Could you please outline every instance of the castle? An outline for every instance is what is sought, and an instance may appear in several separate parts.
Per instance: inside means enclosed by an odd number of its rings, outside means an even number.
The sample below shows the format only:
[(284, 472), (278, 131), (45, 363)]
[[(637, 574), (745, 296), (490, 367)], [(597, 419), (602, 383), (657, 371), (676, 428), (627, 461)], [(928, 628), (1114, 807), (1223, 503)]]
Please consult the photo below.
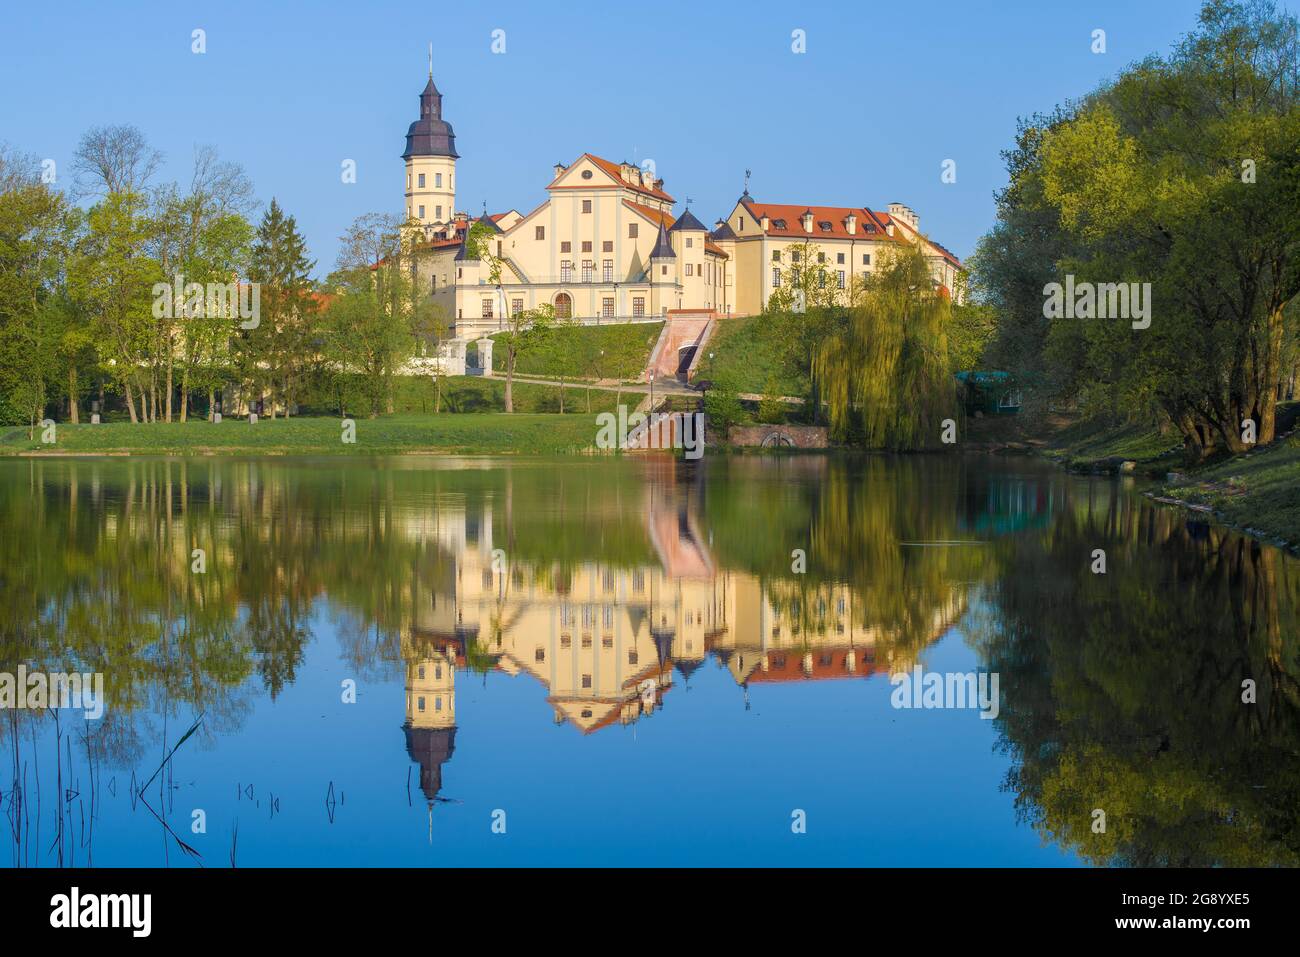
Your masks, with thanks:
[[(451, 320), (453, 337), (466, 341), (501, 330), (507, 317), (549, 303), (557, 316), (591, 324), (658, 321), (687, 315), (708, 318), (759, 313), (809, 249), (814, 250), (824, 279), (847, 296), (855, 277), (869, 274), (885, 251), (917, 240), (923, 244), (936, 287), (948, 294), (962, 265), (951, 252), (920, 234), (917, 214), (897, 202), (886, 209), (762, 203), (745, 191), (727, 216), (707, 228), (688, 208), (674, 216), (675, 201), (649, 163), (639, 166), (584, 153), (570, 163), (555, 163), (544, 202), (525, 214), (513, 209), (472, 218), (456, 209), (456, 142), (431, 71), (420, 97), (420, 115), (408, 128), (405, 151), (405, 217), (417, 235), (421, 255), (417, 279)], [(477, 223), (488, 236), (489, 258), (477, 258), (465, 239)]]

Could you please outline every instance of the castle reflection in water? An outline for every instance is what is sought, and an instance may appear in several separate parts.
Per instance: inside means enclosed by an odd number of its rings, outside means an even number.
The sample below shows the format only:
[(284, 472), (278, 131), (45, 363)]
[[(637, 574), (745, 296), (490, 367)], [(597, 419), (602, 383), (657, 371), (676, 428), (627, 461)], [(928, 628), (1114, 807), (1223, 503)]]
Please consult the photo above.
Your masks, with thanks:
[(934, 643), (959, 619), (966, 606), (966, 587), (958, 582), (929, 610), (928, 635), (909, 641), (874, 623), (848, 584), (792, 585), (717, 566), (688, 496), (679, 488), (650, 485), (645, 498), (646, 533), (658, 557), (658, 564), (627, 568), (588, 561), (561, 571), (515, 560), (493, 540), (492, 502), (475, 511), (442, 507), (426, 528), (417, 522), (406, 530), (456, 557), (442, 583), (417, 600), (413, 619), (400, 638), (405, 669), (405, 739), (409, 758), (420, 765), (420, 788), (428, 801), (435, 801), (442, 785), (443, 767), (456, 750), (456, 671), (490, 670), (533, 678), (545, 687), (555, 724), (570, 724), (585, 734), (634, 722), (669, 704), (671, 692), (710, 660), (728, 670), (748, 708), (748, 687), (757, 683), (860, 678), (911, 668), (915, 656), (906, 650)]

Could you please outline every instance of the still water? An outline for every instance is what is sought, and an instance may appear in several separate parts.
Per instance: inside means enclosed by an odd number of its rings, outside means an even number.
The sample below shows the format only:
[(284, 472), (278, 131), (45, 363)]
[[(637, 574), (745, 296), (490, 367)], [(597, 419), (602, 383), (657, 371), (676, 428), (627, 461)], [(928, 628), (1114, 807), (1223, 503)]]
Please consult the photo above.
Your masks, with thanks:
[[(1128, 483), (1068, 476), (1032, 460), (983, 458), (810, 456), (513, 460), (428, 458), (32, 460), (0, 462), (0, 672), (103, 673), (104, 716), (13, 708), (0, 711), (0, 830), (8, 866), (513, 865), (901, 865), (1292, 864), (1300, 857), (1300, 563), (1277, 550), (1148, 502)], [(969, 706), (901, 708), (890, 675), (926, 673), (997, 676), (996, 717)]]

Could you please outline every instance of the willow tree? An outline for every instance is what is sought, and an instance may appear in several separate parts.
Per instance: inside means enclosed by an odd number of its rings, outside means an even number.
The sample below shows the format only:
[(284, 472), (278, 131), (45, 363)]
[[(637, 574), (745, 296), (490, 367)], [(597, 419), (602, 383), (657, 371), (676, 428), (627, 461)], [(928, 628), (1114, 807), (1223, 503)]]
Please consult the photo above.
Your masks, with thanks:
[(951, 317), (951, 300), (932, 275), (928, 259), (920, 245), (912, 245), (882, 260), (881, 267), (864, 281), (845, 322), (822, 343), (813, 365), (828, 412), (832, 433), (837, 439), (859, 439), (869, 447), (908, 450), (937, 446), (940, 441), (943, 420), (955, 412), (955, 390), (948, 368), (947, 325)]

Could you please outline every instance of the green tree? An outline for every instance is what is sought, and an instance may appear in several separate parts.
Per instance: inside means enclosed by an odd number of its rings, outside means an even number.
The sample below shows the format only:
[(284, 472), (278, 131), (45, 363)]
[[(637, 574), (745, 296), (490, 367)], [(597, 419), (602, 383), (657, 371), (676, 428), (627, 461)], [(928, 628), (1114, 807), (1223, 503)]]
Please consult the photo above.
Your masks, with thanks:
[(252, 367), (265, 365), (266, 384), (271, 396), (271, 418), (275, 417), (277, 400), (289, 417), (315, 345), (317, 312), (310, 273), (316, 264), (308, 259), (305, 239), (297, 227), (294, 217), (288, 216), (273, 198), (258, 227), (251, 252), (250, 281), (260, 284), (261, 318), (257, 328), (240, 331), (236, 344), (243, 376), (253, 380)]

